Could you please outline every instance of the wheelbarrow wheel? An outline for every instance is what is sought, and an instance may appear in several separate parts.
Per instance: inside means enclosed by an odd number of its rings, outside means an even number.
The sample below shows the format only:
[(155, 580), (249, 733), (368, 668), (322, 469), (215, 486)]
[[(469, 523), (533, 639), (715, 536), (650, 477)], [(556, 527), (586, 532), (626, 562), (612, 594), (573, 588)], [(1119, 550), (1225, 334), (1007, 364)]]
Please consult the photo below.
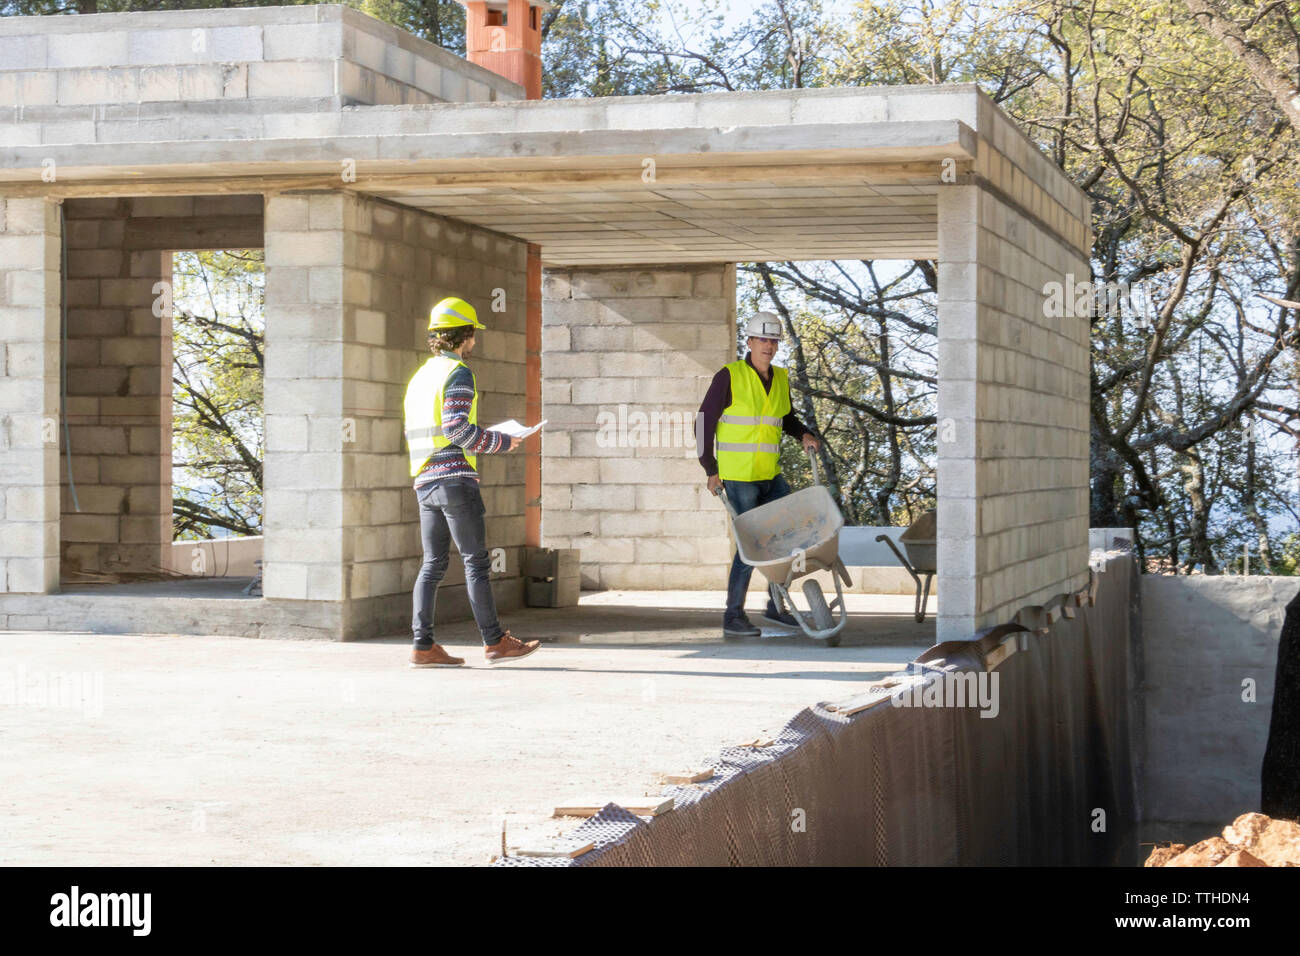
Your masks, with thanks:
[[(809, 606), (810, 614), (816, 630), (825, 630), (830, 628), (834, 621), (833, 616), (818, 582), (811, 578), (803, 584), (803, 591)], [(832, 647), (839, 646), (841, 636), (837, 634), (825, 639), (825, 643)]]

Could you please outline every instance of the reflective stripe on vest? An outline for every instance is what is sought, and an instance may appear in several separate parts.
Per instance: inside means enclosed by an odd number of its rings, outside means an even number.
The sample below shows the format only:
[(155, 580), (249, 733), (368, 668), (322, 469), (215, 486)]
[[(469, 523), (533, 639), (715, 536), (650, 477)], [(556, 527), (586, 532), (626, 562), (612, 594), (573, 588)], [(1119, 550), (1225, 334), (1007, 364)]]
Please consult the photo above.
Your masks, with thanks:
[[(452, 443), (443, 435), (442, 412), (445, 386), (453, 371), (464, 363), (454, 356), (439, 354), (428, 359), (412, 377), (408, 384), (404, 398), (405, 434), (409, 451), (411, 477), (418, 475), (433, 454)], [(477, 391), (476, 388), (467, 421), (477, 425)], [(464, 453), (468, 464), (476, 470), (476, 456)]]
[(782, 367), (772, 366), (773, 377), (770, 391), (765, 390), (756, 370), (743, 359), (725, 366), (730, 374), (731, 401), (719, 419), (716, 434), (716, 445), (719, 475), (722, 480), (747, 481), (769, 480), (780, 472), (780, 445), (783, 419), (791, 409), (787, 371)]

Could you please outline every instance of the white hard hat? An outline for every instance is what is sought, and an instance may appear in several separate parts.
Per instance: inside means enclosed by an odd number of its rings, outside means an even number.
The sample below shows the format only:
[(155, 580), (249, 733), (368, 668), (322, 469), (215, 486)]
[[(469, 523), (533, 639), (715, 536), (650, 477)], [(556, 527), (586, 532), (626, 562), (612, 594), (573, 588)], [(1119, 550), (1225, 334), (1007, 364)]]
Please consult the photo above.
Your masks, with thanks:
[(756, 337), (781, 340), (782, 336), (782, 325), (780, 319), (775, 313), (768, 311), (760, 311), (753, 314), (746, 324), (746, 337)]

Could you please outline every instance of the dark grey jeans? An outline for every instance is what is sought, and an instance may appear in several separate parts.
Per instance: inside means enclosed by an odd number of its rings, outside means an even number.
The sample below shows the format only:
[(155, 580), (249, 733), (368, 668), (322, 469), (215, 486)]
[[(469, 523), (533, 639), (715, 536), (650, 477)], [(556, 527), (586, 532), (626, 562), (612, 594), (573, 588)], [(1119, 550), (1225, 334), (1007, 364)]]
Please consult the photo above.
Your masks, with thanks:
[(470, 605), (485, 645), (493, 645), (500, 641), (503, 631), (499, 623), (489, 578), (490, 559), (485, 540), (485, 509), (477, 481), (472, 478), (451, 478), (424, 485), (417, 489), (424, 560), (414, 585), (412, 630), (416, 649), (429, 649), (433, 644), (433, 622), (436, 591), (446, 572), (449, 559), (449, 543), (454, 540), (463, 561)]

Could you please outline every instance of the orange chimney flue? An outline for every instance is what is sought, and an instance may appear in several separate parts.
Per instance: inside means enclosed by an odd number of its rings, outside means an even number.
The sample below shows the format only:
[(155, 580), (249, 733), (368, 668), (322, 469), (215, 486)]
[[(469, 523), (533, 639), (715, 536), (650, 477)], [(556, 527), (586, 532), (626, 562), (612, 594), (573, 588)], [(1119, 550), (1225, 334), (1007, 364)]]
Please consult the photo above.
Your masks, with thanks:
[(466, 43), (467, 59), (523, 86), (528, 99), (540, 99), (542, 91), (541, 32), (541, 18), (552, 6), (541, 0), (458, 0), (467, 10), (467, 26)]

